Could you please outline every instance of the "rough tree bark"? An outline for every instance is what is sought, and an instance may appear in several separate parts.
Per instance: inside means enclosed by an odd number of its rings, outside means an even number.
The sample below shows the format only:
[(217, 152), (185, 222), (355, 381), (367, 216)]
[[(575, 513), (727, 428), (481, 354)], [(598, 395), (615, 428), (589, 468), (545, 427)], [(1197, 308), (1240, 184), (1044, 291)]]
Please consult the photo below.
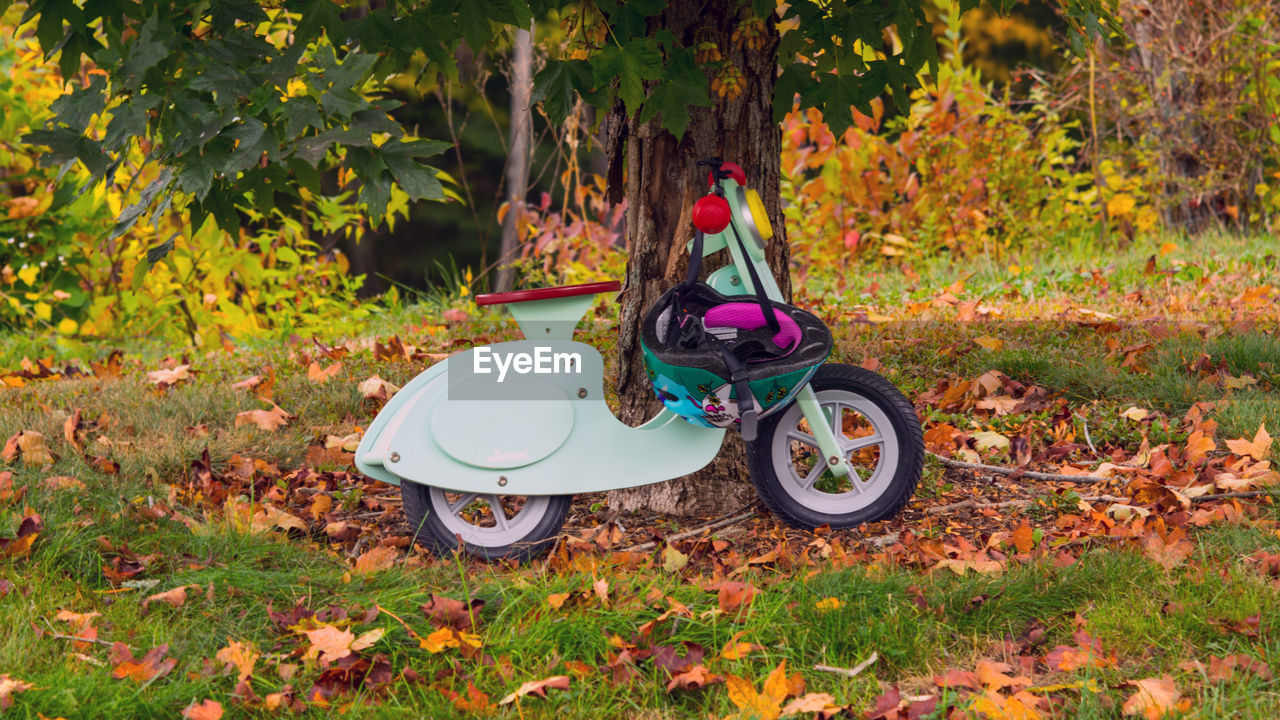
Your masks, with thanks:
[[(784, 293), (789, 297), (788, 253), (779, 200), (781, 134), (779, 125), (772, 120), (772, 103), (777, 73), (778, 33), (773, 16), (766, 19), (767, 30), (764, 47), (755, 51), (736, 45), (730, 38), (744, 16), (745, 4), (727, 0), (714, 0), (706, 3), (669, 3), (661, 15), (651, 20), (650, 32), (668, 29), (687, 46), (709, 39), (717, 42), (723, 55), (742, 70), (747, 88), (736, 99), (726, 100), (713, 93), (713, 108), (692, 107), (689, 127), (681, 140), (662, 129), (658, 118), (644, 124), (626, 116), (620, 105), (611, 116), (606, 151), (609, 158), (609, 191), (614, 203), (626, 195), (629, 258), (620, 311), (618, 385), (622, 421), (635, 425), (649, 419), (660, 409), (645, 372), (640, 348), (639, 325), (654, 300), (684, 276), (689, 256), (684, 246), (692, 237), (691, 212), (694, 201), (706, 192), (706, 168), (697, 168), (696, 161), (714, 156), (743, 166), (748, 184), (761, 194), (776, 232), (766, 251)], [(719, 458), (699, 473), (669, 482), (609, 493), (610, 507), (620, 511), (646, 510), (678, 515), (714, 513), (738, 508), (752, 497), (741, 436), (730, 430)]]
[(516, 257), (518, 224), (527, 193), (532, 127), (530, 105), (532, 89), (532, 34), (530, 30), (518, 29), (515, 34), (510, 85), (511, 93), (511, 116), (509, 152), (506, 176), (508, 208), (504, 218), (495, 288), (497, 292), (511, 291), (513, 280), (513, 268), (509, 265)]

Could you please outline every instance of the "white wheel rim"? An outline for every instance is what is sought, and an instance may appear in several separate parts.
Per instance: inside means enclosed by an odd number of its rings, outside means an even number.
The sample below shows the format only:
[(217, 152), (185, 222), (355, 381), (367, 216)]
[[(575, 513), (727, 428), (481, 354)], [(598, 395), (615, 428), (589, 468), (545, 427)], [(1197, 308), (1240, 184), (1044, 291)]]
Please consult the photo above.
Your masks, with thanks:
[[(833, 483), (835, 479), (827, 470), (828, 464), (814, 437), (799, 427), (804, 414), (797, 402), (787, 409), (776, 426), (770, 442), (774, 473), (783, 491), (796, 502), (810, 510), (831, 515), (846, 514), (864, 509), (879, 499), (891, 485), (898, 468), (900, 448), (899, 439), (887, 414), (865, 396), (845, 390), (823, 390), (816, 393), (818, 401), (835, 433), (845, 459), (849, 463), (850, 476), (841, 482), (842, 491), (832, 493), (821, 488), (824, 482)], [(871, 427), (870, 434), (853, 437), (844, 431), (844, 420), (850, 412), (857, 414)], [(813, 463), (803, 476), (797, 469), (793, 443), (806, 450)], [(856, 457), (869, 449), (877, 450), (875, 465), (869, 466)]]
[[(451, 500), (441, 488), (430, 487), (430, 510), (450, 532), (459, 535), (464, 542), (479, 547), (495, 548), (511, 545), (524, 541), (541, 521), (548, 510), (551, 496), (524, 496), (524, 504), (517, 512), (511, 513), (509, 508), (503, 504), (504, 497), (508, 504), (518, 496), (483, 495), (475, 493), (453, 493), (459, 496)], [(482, 525), (472, 522), (467, 516), (478, 509), (482, 511), (486, 505), (493, 525)]]

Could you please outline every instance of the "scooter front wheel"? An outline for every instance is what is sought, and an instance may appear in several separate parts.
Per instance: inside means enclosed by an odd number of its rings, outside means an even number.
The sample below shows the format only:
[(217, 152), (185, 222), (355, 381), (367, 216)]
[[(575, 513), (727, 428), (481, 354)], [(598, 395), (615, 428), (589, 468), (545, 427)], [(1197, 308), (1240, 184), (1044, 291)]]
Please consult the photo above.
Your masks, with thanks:
[(828, 363), (817, 370), (810, 381), (828, 423), (832, 427), (851, 472), (844, 478), (831, 473), (798, 403), (760, 421), (757, 439), (748, 445), (748, 464), (753, 483), (768, 509), (790, 525), (811, 528), (826, 524), (838, 529), (891, 518), (900, 512), (912, 495), (922, 473), (924, 454), (922, 431), (912, 404), (887, 380), (860, 367)]
[(572, 496), (517, 496), (453, 492), (405, 480), (401, 485), (404, 512), (413, 532), (415, 541), (439, 555), (446, 555), (458, 550), (490, 560), (509, 559), (523, 561), (545, 552), (554, 542), (566, 518)]

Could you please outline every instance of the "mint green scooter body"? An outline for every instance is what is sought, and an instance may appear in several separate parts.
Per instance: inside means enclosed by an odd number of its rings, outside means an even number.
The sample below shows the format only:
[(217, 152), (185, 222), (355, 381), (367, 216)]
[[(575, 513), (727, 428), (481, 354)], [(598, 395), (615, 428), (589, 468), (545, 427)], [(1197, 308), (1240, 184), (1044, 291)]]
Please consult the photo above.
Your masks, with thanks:
[[(517, 495), (559, 495), (588, 493), (646, 485), (688, 475), (708, 465), (719, 452), (726, 429), (695, 426), (666, 409), (640, 427), (630, 427), (618, 420), (605, 402), (603, 357), (592, 347), (572, 340), (573, 328), (594, 302), (594, 296), (585, 295), (508, 304), (527, 340), (485, 346), (495, 352), (521, 353), (539, 346), (581, 356), (581, 373), (546, 375), (535, 400), (514, 396), (507, 400), (477, 399), (463, 384), (475, 379), (448, 369), (473, 364), (475, 349), (459, 353), (426, 369), (397, 393), (368, 427), (355, 454), (356, 467), (365, 475), (395, 485), (407, 481), (462, 493)], [(783, 300), (759, 245), (750, 242), (745, 255), (727, 231), (705, 238), (704, 256), (727, 248), (734, 262), (712, 274), (707, 282), (725, 295), (754, 293), (746, 263), (754, 263), (767, 296)], [(843, 475), (848, 472), (829, 422), (808, 385), (796, 397), (834, 474)], [(737, 203), (731, 203), (733, 223), (746, 238), (748, 222)], [(725, 180), (728, 193), (740, 191), (735, 181)]]

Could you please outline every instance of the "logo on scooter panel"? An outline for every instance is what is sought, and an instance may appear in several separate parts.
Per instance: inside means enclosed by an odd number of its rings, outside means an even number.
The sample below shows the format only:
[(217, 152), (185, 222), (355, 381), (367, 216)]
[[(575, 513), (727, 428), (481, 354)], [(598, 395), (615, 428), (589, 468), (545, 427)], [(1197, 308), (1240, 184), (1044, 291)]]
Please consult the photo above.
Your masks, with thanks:
[(513, 372), (519, 375), (529, 375), (581, 374), (583, 370), (582, 354), (571, 352), (557, 352), (550, 347), (542, 346), (535, 347), (532, 352), (504, 352), (488, 346), (474, 348), (472, 355), (473, 365), (472, 370), (477, 375), (497, 375), (496, 381), (501, 383), (506, 381), (508, 372)]

